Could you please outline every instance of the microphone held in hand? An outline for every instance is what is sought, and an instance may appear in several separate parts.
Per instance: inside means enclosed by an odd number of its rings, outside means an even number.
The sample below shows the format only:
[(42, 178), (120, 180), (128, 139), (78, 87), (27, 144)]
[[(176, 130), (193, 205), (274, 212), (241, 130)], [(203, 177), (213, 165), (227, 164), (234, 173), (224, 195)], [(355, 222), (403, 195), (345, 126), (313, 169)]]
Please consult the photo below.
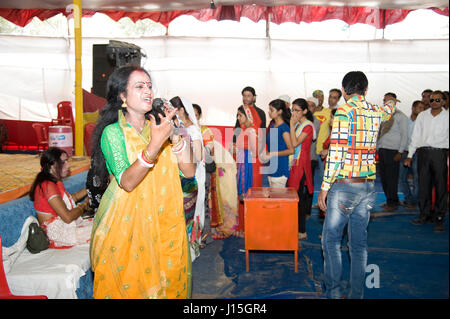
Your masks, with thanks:
[[(145, 117), (150, 120), (150, 115), (151, 113), (154, 117), (157, 125), (161, 125), (161, 119), (159, 115), (157, 114), (161, 114), (161, 116), (165, 117), (165, 110), (166, 108), (170, 109), (174, 109), (173, 105), (167, 99), (159, 98), (155, 98), (153, 101), (152, 106), (152, 110), (146, 113)], [(173, 134), (177, 135), (179, 134), (179, 130), (176, 124), (173, 122), (174, 126), (174, 130)], [(178, 115), (176, 115), (181, 125), (181, 123), (182, 123), (180, 119), (179, 120)]]
[(148, 115), (152, 114), (154, 116), (157, 125), (160, 125), (161, 121), (161, 119), (159, 115), (157, 114), (162, 114), (160, 115), (165, 116), (164, 109), (165, 108), (163, 100), (160, 98), (155, 98), (153, 101), (152, 106), (152, 110), (151, 110), (145, 114), (146, 119), (150, 119), (150, 116)]

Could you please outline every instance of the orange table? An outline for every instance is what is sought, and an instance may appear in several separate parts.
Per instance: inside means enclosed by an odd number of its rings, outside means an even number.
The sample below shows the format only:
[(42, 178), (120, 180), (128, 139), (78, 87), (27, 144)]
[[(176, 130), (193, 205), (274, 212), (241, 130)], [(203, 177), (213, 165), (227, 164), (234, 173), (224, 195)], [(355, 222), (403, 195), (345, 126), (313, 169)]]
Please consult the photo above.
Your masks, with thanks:
[(299, 245), (298, 236), (298, 203), (299, 199), (295, 188), (268, 188), (257, 187), (250, 188), (244, 199), (245, 248), (246, 258), (246, 271), (249, 272), (249, 250), (294, 250), (295, 272), (298, 272), (298, 249)]

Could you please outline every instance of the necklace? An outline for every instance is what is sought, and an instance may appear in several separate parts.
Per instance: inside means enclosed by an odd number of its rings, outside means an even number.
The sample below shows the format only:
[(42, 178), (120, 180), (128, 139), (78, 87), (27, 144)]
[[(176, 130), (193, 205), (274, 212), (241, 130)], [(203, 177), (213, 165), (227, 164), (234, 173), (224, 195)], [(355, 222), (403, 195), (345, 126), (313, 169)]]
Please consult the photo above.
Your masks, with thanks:
[(145, 118), (143, 124), (139, 125), (134, 125), (128, 121), (127, 122), (129, 125), (135, 129), (137, 133), (141, 133), (145, 127), (146, 125), (146, 121)]

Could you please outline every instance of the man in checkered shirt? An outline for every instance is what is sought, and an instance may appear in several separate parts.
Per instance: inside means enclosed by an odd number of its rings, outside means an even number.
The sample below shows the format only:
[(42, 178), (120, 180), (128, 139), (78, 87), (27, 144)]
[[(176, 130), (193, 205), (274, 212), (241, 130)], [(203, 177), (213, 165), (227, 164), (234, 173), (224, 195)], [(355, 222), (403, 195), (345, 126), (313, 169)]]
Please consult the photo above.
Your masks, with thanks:
[(319, 207), (326, 212), (322, 235), (322, 246), (324, 257), (324, 273), (327, 298), (340, 298), (345, 297), (341, 292), (341, 275), (342, 271), (341, 242), (344, 228), (348, 223), (348, 243), (351, 260), (350, 285), (349, 298), (363, 298), (366, 265), (367, 261), (367, 227), (370, 216), (370, 210), (374, 207), (376, 198), (374, 181), (376, 176), (375, 156), (378, 131), (381, 123), (389, 119), (395, 110), (396, 100), (388, 100), (384, 106), (372, 105), (365, 100), (368, 86), (368, 80), (364, 73), (359, 71), (353, 71), (346, 74), (342, 81), (342, 91), (346, 104), (339, 106), (335, 114), (330, 140), (330, 145), (321, 188), (318, 198)]

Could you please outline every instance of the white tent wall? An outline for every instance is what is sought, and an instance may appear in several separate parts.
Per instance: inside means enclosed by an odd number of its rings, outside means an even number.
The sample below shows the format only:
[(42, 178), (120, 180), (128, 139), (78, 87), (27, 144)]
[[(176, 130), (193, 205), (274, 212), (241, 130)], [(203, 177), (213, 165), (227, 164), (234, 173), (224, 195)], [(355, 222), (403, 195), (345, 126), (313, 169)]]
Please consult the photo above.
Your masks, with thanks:
[[(142, 60), (143, 66), (150, 71), (154, 83), (155, 95), (168, 98), (178, 95), (183, 96), (200, 105), (204, 111), (203, 123), (210, 125), (234, 125), (236, 108), (241, 104), (241, 90), (246, 86), (254, 87), (257, 94), (257, 105), (268, 111), (268, 102), (282, 94), (290, 95), (291, 99), (310, 96), (315, 89), (322, 89), (325, 93), (325, 102), (330, 88), (340, 88), (342, 78), (348, 71), (360, 70), (365, 72), (369, 80), (368, 100), (374, 103), (381, 103), (384, 93), (391, 91), (396, 93), (401, 101), (399, 108), (409, 116), (411, 103), (419, 98), (425, 88), (449, 90), (449, 52), (448, 40), (435, 40), (313, 41), (229, 38), (183, 37), (165, 37), (123, 38), (118, 40), (139, 45), (148, 56)], [(56, 106), (59, 101), (66, 100), (74, 101), (74, 39), (12, 36), (0, 36), (0, 118), (33, 121), (49, 121), (56, 116)], [(102, 38), (84, 38), (82, 44), (83, 88), (90, 92), (92, 85), (92, 44), (107, 44), (110, 39)]]
[(0, 36), (0, 118), (12, 120), (43, 121), (49, 121), (57, 116), (56, 106), (58, 102), (66, 99), (73, 100), (73, 65), (70, 61), (73, 57), (70, 47), (70, 41), (60, 38), (46, 38), (34, 37)]

